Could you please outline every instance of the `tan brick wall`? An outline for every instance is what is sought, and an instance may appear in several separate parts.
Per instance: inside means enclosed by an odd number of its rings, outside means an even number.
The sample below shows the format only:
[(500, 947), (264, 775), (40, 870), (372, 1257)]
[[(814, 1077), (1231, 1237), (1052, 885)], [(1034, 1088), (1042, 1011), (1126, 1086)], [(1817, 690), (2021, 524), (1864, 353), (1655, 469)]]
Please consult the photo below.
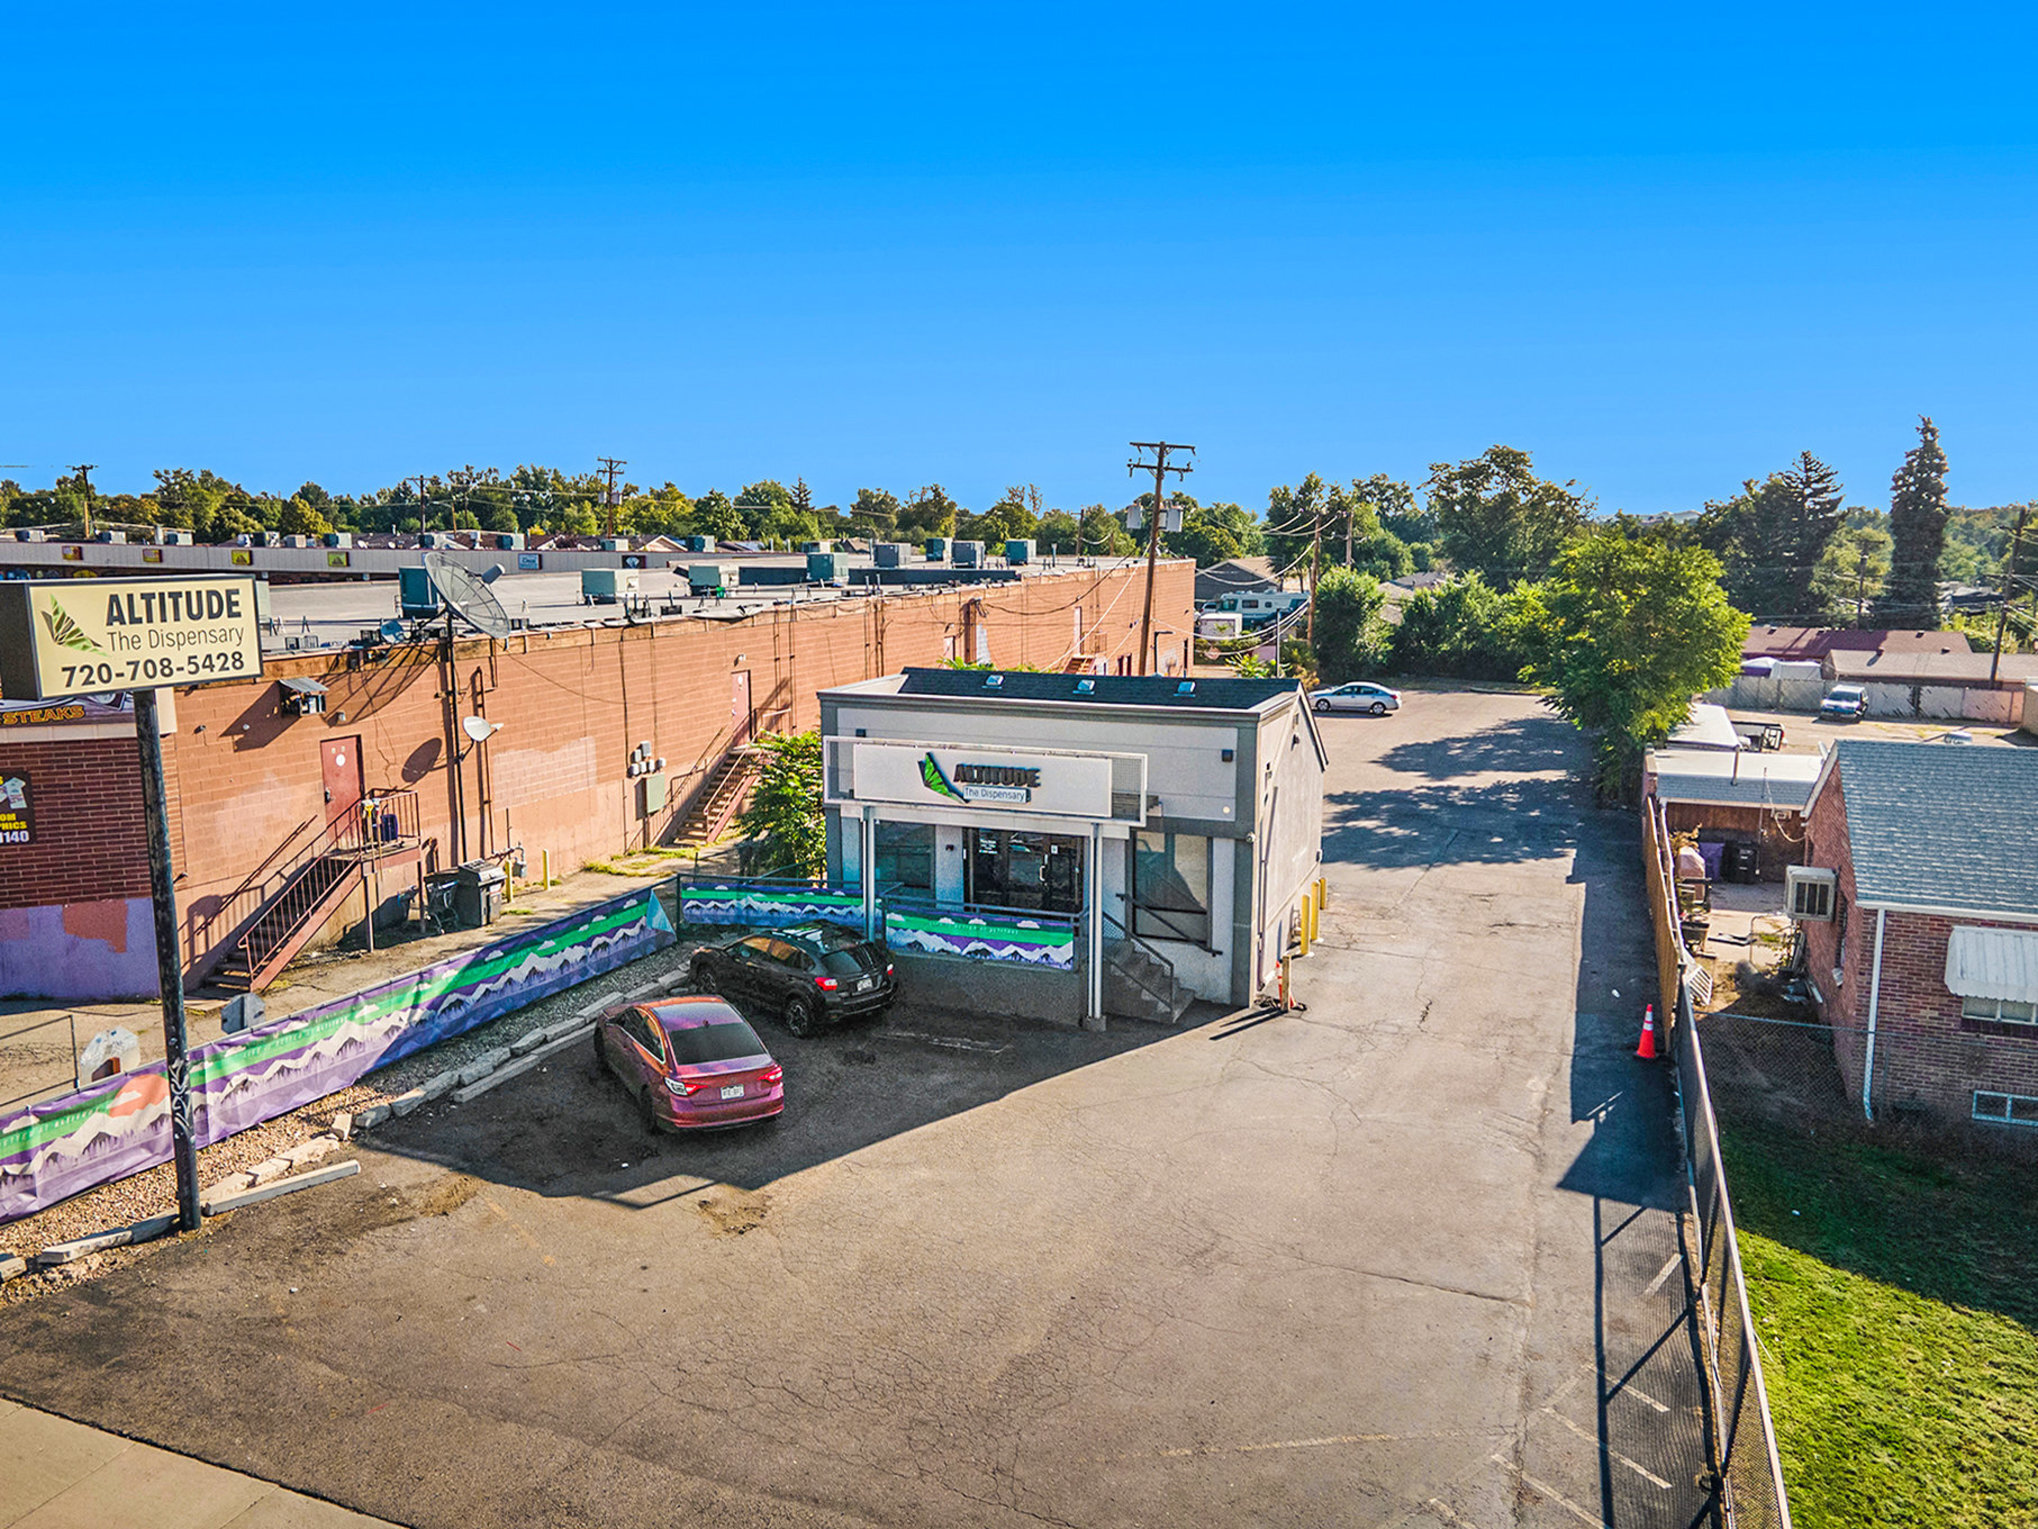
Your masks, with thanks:
[[(739, 622), (691, 620), (520, 633), (502, 644), (461, 640), (454, 667), (460, 715), (469, 713), (477, 674), (488, 718), (502, 729), (458, 766), (467, 855), (522, 843), (531, 855), (550, 849), (555, 873), (671, 834), (688, 794), (727, 743), (734, 673), (748, 671), (760, 729), (800, 730), (819, 724), (815, 691), (913, 665), (938, 664), (971, 621), (986, 634), (994, 662), (1057, 668), (1073, 653), (1078, 608), (1086, 653), (1113, 662), (1136, 651), (1144, 567), (1072, 569), (1022, 582), (774, 608)], [(266, 681), (179, 692), (179, 734), (164, 742), (184, 785), (177, 820), (184, 924), (230, 891), (301, 822), (323, 814), (320, 740), (358, 735), (367, 787), (410, 787), (419, 793), (423, 830), (438, 841), (441, 865), (458, 855), (454, 788), (438, 665), (432, 653), (401, 650), (397, 656), (353, 670), (333, 654), (271, 663)], [(1174, 653), (1193, 628), (1192, 566), (1176, 561), (1160, 566), (1154, 624)], [(632, 748), (641, 741), (666, 760), (672, 805), (648, 823), (636, 813), (638, 783), (625, 775)], [(282, 717), (277, 679), (286, 673), (318, 678), (330, 688), (323, 717)], [(484, 757), (489, 803), (481, 803)]]

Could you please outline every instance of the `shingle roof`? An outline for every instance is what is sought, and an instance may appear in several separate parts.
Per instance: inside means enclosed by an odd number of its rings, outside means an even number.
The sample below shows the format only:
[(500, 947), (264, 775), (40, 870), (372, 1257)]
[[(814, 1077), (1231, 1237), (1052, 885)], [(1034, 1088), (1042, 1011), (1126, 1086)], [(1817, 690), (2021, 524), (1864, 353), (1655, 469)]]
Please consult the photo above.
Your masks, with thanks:
[(1829, 653), (1848, 652), (1968, 653), (1972, 646), (1964, 633), (1954, 630), (1846, 629), (1767, 625), (1752, 626), (1743, 644), (1743, 657), (1767, 656), (1785, 659), (1818, 661)]
[(2038, 749), (1845, 739), (1837, 742), (1835, 767), (1842, 789), (1858, 898), (1863, 903), (2038, 915)]
[[(1277, 697), (1296, 694), (1300, 687), (1295, 679), (1196, 678), (1192, 681), (1174, 676), (1087, 676), (1059, 673), (908, 668), (895, 694), (985, 699), (1070, 702), (1104, 705), (1177, 707), (1200, 709), (1252, 710)], [(986, 683), (994, 672), (1001, 682), (994, 687)]]

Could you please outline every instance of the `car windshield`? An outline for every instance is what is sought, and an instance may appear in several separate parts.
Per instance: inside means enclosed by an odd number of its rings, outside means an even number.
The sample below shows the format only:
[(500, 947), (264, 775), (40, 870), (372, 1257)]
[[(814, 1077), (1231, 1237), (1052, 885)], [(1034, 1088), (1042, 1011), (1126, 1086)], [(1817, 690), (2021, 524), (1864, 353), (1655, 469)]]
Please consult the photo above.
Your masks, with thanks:
[(696, 1015), (681, 1011), (658, 1012), (659, 1023), (666, 1030), (675, 1060), (679, 1065), (693, 1065), (766, 1055), (767, 1049), (749, 1024), (723, 1005), (715, 1005)]

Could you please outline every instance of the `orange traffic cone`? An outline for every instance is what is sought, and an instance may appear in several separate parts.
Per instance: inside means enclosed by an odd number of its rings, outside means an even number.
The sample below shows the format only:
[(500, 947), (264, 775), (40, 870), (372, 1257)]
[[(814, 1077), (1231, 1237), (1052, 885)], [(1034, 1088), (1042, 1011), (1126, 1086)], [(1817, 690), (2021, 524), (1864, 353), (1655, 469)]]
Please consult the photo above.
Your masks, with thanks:
[(1642, 1060), (1656, 1060), (1658, 1055), (1656, 1023), (1654, 1017), (1653, 1004), (1649, 1004), (1645, 1010), (1645, 1018), (1636, 1055)]

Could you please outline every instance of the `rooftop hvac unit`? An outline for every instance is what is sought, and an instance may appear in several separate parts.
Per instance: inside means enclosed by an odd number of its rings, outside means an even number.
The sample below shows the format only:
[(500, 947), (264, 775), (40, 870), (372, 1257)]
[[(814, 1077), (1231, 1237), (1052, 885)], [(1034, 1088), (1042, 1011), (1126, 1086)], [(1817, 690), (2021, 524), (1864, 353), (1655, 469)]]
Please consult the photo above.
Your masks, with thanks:
[(1837, 872), (1831, 868), (1817, 867), (1788, 867), (1786, 871), (1787, 912), (1790, 919), (1800, 922), (1829, 922), (1833, 920), (1837, 888)]
[(948, 552), (951, 563), (958, 567), (978, 567), (982, 565), (983, 557), (983, 542), (974, 540), (957, 540), (949, 543)]

